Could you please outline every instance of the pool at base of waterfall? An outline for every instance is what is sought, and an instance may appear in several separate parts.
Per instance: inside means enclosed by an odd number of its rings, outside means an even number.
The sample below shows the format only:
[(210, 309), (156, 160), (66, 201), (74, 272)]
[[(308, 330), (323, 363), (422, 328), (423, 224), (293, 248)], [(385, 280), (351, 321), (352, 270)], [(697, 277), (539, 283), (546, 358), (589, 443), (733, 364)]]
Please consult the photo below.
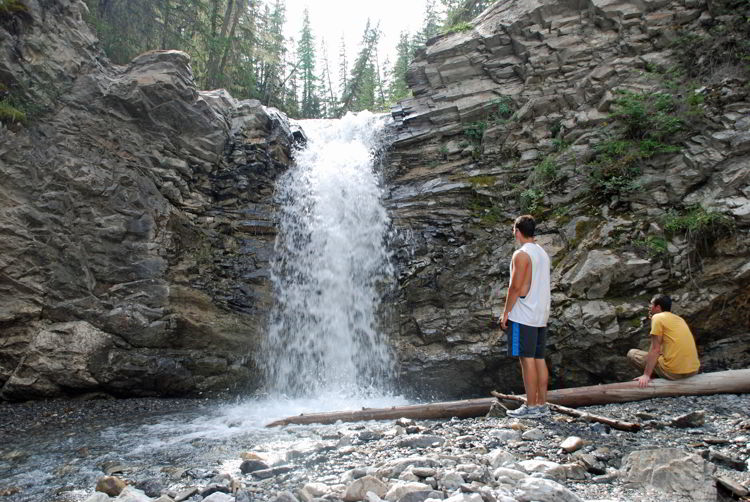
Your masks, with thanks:
[(22, 403), (0, 403), (0, 493), (2, 502), (83, 501), (92, 494), (99, 478), (106, 475), (118, 476), (136, 487), (150, 486), (154, 489), (178, 492), (187, 488), (209, 486), (214, 478), (238, 475), (243, 454), (257, 454), (272, 466), (285, 464), (291, 450), (303, 455), (306, 448), (315, 448), (314, 427), (264, 428), (272, 420), (296, 414), (405, 404), (405, 400), (397, 397), (380, 397), (361, 399), (330, 395), (311, 399), (252, 399), (237, 401), (206, 399), (161, 399), (157, 398), (107, 399), (84, 401), (63, 399)]

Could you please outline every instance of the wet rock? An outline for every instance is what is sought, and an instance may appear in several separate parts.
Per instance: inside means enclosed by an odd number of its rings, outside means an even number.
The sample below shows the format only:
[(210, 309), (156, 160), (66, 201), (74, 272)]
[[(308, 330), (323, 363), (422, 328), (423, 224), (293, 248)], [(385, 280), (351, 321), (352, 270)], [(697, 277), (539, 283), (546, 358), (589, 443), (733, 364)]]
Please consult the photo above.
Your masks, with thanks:
[(98, 479), (96, 485), (96, 491), (104, 493), (112, 497), (117, 497), (125, 489), (127, 485), (124, 480), (113, 476), (105, 476)]
[(175, 502), (182, 502), (186, 500), (199, 493), (198, 488), (190, 488), (183, 490), (179, 491), (174, 497)]
[(250, 459), (248, 460), (244, 460), (240, 466), (240, 471), (244, 474), (252, 473), (256, 471), (269, 469), (269, 465), (263, 461), (254, 459)]
[(140, 481), (132, 485), (136, 488), (144, 492), (147, 496), (152, 497), (159, 497), (165, 489), (164, 484), (160, 480), (156, 479), (150, 479), (146, 480)]
[(681, 416), (675, 418), (670, 421), (669, 425), (673, 427), (686, 428), (702, 427), (705, 423), (705, 416), (706, 412), (703, 410), (697, 410)]
[(712, 448), (710, 448), (708, 454), (708, 460), (715, 464), (720, 465), (739, 471), (743, 471), (747, 470), (746, 459), (741, 458)]

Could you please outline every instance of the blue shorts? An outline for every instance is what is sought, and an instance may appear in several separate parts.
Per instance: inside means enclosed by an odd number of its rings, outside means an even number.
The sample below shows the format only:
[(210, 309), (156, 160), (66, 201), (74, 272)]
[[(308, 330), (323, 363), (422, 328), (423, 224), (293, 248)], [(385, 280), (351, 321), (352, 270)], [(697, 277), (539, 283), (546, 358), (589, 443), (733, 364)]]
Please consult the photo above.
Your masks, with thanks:
[(512, 321), (508, 321), (508, 329), (507, 333), (508, 341), (508, 356), (515, 357), (523, 357), (539, 359), (544, 359), (547, 327), (534, 327), (525, 325)]

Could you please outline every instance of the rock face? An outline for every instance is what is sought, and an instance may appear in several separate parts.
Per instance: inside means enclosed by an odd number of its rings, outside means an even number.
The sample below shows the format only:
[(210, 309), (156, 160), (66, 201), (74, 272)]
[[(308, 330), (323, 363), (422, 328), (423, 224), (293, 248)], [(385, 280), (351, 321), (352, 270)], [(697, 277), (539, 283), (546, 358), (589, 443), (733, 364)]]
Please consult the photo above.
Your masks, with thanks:
[[(522, 390), (518, 363), (505, 357), (505, 338), (498, 326), (509, 276), (508, 265), (514, 246), (511, 228), (515, 216), (532, 211), (541, 223), (538, 238), (553, 261), (553, 307), (548, 340), (551, 386), (560, 387), (616, 381), (636, 376), (624, 360), (628, 348), (648, 345), (646, 309), (653, 294), (666, 291), (675, 301), (673, 310), (687, 319), (696, 337), (705, 371), (745, 366), (750, 358), (749, 278), (750, 118), (746, 68), (726, 61), (727, 67), (691, 76), (683, 58), (697, 49), (688, 40), (709, 40), (715, 27), (733, 27), (739, 13), (731, 2), (679, 1), (512, 1), (497, 2), (472, 22), (472, 30), (435, 37), (410, 67), (408, 77), (413, 94), (391, 111), (397, 123), (386, 169), (387, 205), (398, 233), (395, 242), (400, 287), (393, 295), (393, 336), (401, 361), (401, 379), (418, 390), (453, 396), (485, 393), (491, 389)], [(613, 116), (623, 95), (641, 101), (667, 95), (694, 113), (681, 116), (678, 136), (657, 154), (626, 149), (656, 131), (640, 131), (640, 140), (623, 132), (623, 119)], [(729, 229), (711, 234), (704, 242), (682, 226), (691, 216), (712, 215)], [(604, 152), (616, 145), (624, 148), (606, 157)], [(647, 105), (643, 120), (655, 109)]]
[(251, 354), (256, 354), (270, 300), (269, 264), (275, 234), (272, 199), (274, 178), (289, 165), (293, 137), (285, 118), (255, 101), (237, 101), (222, 90), (203, 92), (196, 89), (186, 53), (163, 51), (142, 54), (125, 67), (111, 66), (95, 48), (95, 39), (82, 19), (84, 2), (57, 0), (43, 4), (28, 0), (28, 11), (0, 22), (0, 79), (15, 99), (27, 102), (38, 115), (25, 128), (0, 128), (0, 213), (0, 263), (0, 397), (7, 399), (24, 399), (99, 390), (121, 395), (174, 395), (226, 389), (239, 384), (252, 385), (258, 381)]

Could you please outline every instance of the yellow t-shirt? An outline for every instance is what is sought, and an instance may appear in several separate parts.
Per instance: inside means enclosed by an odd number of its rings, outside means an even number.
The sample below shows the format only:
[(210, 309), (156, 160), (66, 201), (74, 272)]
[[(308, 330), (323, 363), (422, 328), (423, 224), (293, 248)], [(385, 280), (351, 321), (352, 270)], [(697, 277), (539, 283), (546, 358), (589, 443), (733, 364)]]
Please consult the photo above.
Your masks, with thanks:
[(670, 312), (660, 312), (652, 316), (651, 323), (651, 335), (662, 336), (662, 353), (658, 361), (661, 367), (669, 372), (677, 374), (683, 374), (697, 372), (700, 366), (695, 343), (692, 333), (684, 320), (680, 317)]

